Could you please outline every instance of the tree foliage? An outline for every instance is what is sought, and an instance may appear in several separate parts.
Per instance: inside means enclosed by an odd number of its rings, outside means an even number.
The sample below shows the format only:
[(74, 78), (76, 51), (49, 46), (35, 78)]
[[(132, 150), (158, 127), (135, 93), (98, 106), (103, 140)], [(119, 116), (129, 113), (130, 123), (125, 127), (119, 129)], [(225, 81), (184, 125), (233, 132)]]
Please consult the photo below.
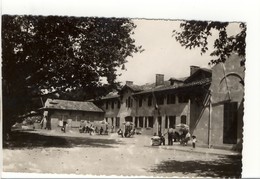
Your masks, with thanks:
[[(202, 54), (206, 53), (209, 49), (208, 44), (208, 40), (211, 35), (212, 37), (212, 31), (215, 30), (218, 32), (218, 36), (214, 42), (214, 49), (209, 54), (215, 58), (210, 61), (211, 64), (216, 64), (221, 62), (225, 62), (228, 57), (233, 53), (237, 53), (241, 57), (245, 57), (245, 48), (246, 42), (245, 44), (246, 34), (246, 26), (244, 23), (240, 23), (239, 28), (240, 26), (240, 31), (236, 35), (228, 36), (227, 29), (230, 23), (226, 22), (202, 21), (190, 21), (186, 21), (180, 24), (181, 32), (173, 31), (173, 35), (178, 42), (183, 46), (190, 49), (195, 48), (200, 48)], [(243, 58), (240, 64), (244, 66), (245, 58)]]
[[(98, 91), (97, 89), (107, 86), (116, 85), (116, 69), (123, 66), (126, 61), (126, 57), (130, 56), (134, 53), (140, 51), (141, 47), (136, 47), (133, 39), (131, 35), (136, 26), (129, 19), (103, 18), (68, 17), (54, 16), (18, 16), (2, 15), (2, 61), (3, 93), (3, 110), (4, 120), (8, 120), (33, 108), (32, 104), (32, 99), (43, 95), (44, 90), (49, 92), (60, 91), (65, 92), (79, 90), (94, 94), (85, 97), (93, 97)], [(101, 81), (102, 77), (107, 78), (108, 84), (104, 85)]]

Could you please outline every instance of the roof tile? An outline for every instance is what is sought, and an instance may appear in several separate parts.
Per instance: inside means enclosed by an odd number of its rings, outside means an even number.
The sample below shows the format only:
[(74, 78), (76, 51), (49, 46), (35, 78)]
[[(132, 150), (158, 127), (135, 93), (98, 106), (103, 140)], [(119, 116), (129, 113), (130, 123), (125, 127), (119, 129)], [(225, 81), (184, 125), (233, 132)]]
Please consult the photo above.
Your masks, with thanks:
[(76, 101), (72, 101), (56, 99), (47, 99), (45, 103), (45, 109), (52, 109), (69, 110), (87, 111), (90, 112), (103, 112), (103, 110), (97, 107), (94, 103), (90, 102)]

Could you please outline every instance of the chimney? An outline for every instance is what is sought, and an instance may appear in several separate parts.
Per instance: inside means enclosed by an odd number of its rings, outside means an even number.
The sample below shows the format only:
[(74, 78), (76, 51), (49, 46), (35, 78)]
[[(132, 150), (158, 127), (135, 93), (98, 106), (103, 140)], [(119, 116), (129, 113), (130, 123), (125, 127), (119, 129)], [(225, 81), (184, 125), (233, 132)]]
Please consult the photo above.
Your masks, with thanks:
[(200, 67), (196, 66), (190, 66), (190, 76), (195, 73), (199, 68), (200, 70)]
[(164, 75), (162, 74), (156, 74), (156, 84), (155, 85), (157, 86), (165, 84), (164, 83)]
[(126, 85), (133, 85), (133, 81), (126, 81)]

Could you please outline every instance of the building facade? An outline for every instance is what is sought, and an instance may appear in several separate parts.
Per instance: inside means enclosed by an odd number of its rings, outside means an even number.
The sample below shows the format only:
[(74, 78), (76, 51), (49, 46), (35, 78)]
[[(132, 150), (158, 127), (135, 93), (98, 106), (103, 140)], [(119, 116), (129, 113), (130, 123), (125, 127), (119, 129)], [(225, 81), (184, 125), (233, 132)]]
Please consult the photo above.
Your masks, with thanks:
[(190, 66), (190, 76), (180, 79), (172, 78), (167, 81), (164, 80), (164, 74), (156, 74), (155, 83), (138, 86), (129, 81), (125, 84), (121, 90), (109, 93), (108, 95), (95, 102), (105, 113), (104, 118), (108, 123), (116, 129), (123, 128), (126, 121), (132, 122), (135, 126), (136, 130), (148, 135), (158, 134), (159, 132), (166, 133), (167, 129), (181, 123), (189, 125), (191, 134), (197, 136), (198, 142), (202, 145), (207, 145), (210, 147), (226, 147), (235, 148), (239, 150), (242, 148), (243, 103), (244, 91), (244, 87), (242, 81), (244, 77), (243, 67), (240, 66), (240, 60), (238, 56), (233, 55), (223, 64), (216, 65), (210, 69), (201, 68), (194, 66)]
[(92, 122), (96, 121), (100, 121), (104, 120), (104, 111), (96, 106), (94, 103), (90, 102), (71, 101), (65, 100), (51, 99), (47, 99), (45, 103), (44, 108), (41, 110), (44, 110), (43, 115), (43, 120), (46, 121), (44, 125), (45, 125), (44, 128), (53, 129), (57, 129), (63, 126), (63, 122), (66, 122), (68, 129), (72, 129), (74, 128), (78, 130), (79, 126), (82, 121), (88, 121)]
[[(169, 127), (175, 128), (176, 125), (182, 123), (189, 125), (192, 121), (191, 108), (198, 105), (193, 101), (200, 97), (204, 97), (205, 93), (201, 88), (209, 88), (211, 77), (211, 70), (199, 68), (195, 70), (191, 66), (191, 74), (189, 78), (178, 79), (172, 78), (168, 81), (164, 81), (164, 76), (161, 74), (156, 74), (155, 83), (141, 86), (134, 85), (133, 82), (128, 81), (120, 91), (111, 93), (103, 98), (99, 101), (96, 101), (97, 105), (105, 111), (105, 120), (116, 129), (123, 128), (126, 121), (132, 122), (137, 130), (142, 132), (142, 134), (147, 134), (151, 135), (155, 133), (157, 134), (160, 132), (165, 133)], [(194, 72), (198, 70), (198, 73)]]
[(212, 69), (212, 81), (210, 87), (210, 92), (207, 96), (207, 101), (204, 109), (201, 114), (201, 117), (198, 118), (194, 127), (193, 133), (200, 138), (201, 142), (208, 145), (216, 148), (224, 146), (231, 149), (242, 150), (243, 129), (244, 99), (244, 67), (240, 65), (241, 58), (237, 55), (233, 55), (224, 63), (220, 63), (216, 65)]

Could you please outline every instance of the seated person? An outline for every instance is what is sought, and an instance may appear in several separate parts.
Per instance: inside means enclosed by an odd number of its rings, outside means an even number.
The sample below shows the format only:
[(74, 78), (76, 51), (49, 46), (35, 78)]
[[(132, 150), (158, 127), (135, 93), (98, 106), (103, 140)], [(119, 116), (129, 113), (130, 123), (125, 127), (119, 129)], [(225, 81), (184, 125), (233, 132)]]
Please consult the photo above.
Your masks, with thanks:
[(120, 129), (118, 129), (117, 133), (119, 134), (117, 135), (121, 135), (123, 138), (123, 131)]

